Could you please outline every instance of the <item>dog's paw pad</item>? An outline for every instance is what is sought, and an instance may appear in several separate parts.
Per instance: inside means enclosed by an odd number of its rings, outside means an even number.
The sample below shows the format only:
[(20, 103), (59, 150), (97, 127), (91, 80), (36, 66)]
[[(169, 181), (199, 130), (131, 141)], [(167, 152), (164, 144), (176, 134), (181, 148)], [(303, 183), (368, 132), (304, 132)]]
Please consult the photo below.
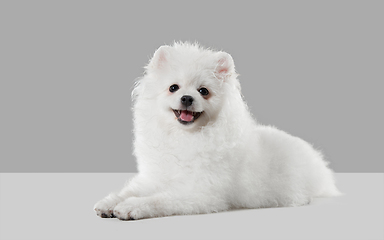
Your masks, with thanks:
[(115, 216), (113, 214), (112, 210), (104, 210), (96, 208), (95, 210), (98, 217), (99, 215), (102, 218), (114, 218)]
[(116, 216), (113, 214), (113, 210), (116, 205), (123, 200), (123, 199), (115, 194), (110, 194), (105, 198), (101, 200), (95, 204), (94, 209), (97, 215), (103, 218), (113, 218)]

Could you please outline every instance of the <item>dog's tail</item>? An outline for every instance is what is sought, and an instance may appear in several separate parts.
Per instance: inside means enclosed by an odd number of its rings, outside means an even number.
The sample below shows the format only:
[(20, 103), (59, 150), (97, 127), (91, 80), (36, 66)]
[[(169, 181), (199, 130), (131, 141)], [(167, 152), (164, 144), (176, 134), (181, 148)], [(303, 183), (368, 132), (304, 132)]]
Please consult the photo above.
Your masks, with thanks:
[(333, 197), (345, 195), (341, 192), (340, 192), (336, 186), (335, 174), (334, 173), (331, 169), (327, 168), (326, 167), (326, 172), (324, 175), (322, 187), (318, 194), (317, 193), (317, 197)]

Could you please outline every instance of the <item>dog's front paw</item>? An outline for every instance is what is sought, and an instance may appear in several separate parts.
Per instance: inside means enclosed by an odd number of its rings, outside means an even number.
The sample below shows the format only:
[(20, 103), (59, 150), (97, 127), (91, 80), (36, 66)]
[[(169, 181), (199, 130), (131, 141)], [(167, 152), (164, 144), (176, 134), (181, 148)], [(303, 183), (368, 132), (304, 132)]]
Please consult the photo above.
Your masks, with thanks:
[(120, 203), (114, 208), (113, 213), (114, 216), (121, 220), (136, 220), (144, 218), (150, 217), (150, 208), (147, 204), (143, 199), (135, 197), (131, 197)]
[(130, 207), (123, 204), (119, 204), (118, 207), (117, 205), (113, 211), (112, 215), (117, 218), (121, 220), (136, 220), (131, 215), (131, 209)]
[(111, 218), (115, 217), (113, 213), (113, 211), (116, 206), (117, 205), (124, 200), (124, 199), (113, 193), (111, 193), (106, 197), (95, 204), (94, 209), (95, 210), (97, 215), (103, 218)]

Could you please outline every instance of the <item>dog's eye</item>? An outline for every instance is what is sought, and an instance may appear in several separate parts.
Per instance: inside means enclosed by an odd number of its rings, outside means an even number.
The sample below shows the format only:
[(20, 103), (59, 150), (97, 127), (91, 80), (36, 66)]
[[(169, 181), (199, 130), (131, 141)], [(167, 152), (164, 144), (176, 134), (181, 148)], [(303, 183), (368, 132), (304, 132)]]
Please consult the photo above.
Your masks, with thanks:
[(198, 90), (201, 95), (206, 96), (210, 93), (209, 92), (208, 89), (204, 88), (201, 88)]
[(179, 86), (175, 84), (174, 84), (170, 86), (169, 90), (170, 92), (174, 92), (178, 90), (179, 88)]

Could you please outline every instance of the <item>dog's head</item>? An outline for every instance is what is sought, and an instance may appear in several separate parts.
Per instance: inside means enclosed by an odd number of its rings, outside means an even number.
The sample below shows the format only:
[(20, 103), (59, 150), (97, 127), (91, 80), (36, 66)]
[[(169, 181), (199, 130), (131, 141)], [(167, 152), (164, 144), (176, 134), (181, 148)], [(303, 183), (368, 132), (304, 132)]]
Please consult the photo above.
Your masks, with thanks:
[(186, 129), (193, 129), (204, 126), (216, 119), (223, 105), (223, 101), (226, 101), (225, 83), (230, 77), (235, 75), (234, 65), (232, 57), (228, 53), (222, 52), (214, 52), (200, 47), (196, 44), (177, 43), (173, 46), (162, 46), (156, 52), (146, 68), (146, 77), (142, 80), (144, 85), (139, 94), (148, 99), (152, 99), (155, 106), (148, 106), (148, 111), (155, 111), (157, 119), (172, 125), (176, 125)]

